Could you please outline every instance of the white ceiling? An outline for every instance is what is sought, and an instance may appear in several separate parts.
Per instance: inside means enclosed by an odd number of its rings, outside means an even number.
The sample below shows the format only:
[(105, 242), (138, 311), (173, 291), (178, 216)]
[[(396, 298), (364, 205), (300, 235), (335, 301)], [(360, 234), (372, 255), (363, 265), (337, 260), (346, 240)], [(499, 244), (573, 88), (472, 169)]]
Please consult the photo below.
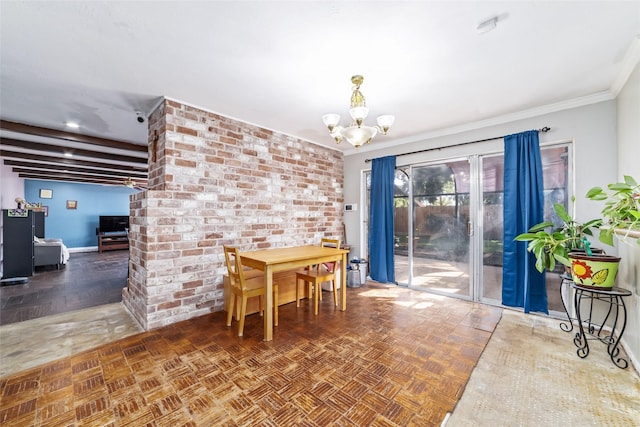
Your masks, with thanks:
[[(521, 1), (517, 2), (293, 1), (1, 1), (0, 6), (0, 119), (54, 129), (64, 129), (64, 121), (72, 120), (81, 123), (80, 133), (146, 145), (146, 124), (137, 123), (135, 110), (149, 114), (162, 96), (327, 146), (336, 147), (320, 120), (323, 113), (338, 112), (347, 120), (352, 74), (364, 74), (362, 89), (372, 116), (394, 114), (397, 121), (388, 136), (378, 136), (373, 143), (379, 147), (409, 141), (446, 129), (582, 98), (613, 97), (628, 74), (630, 61), (635, 61), (640, 31), (640, 1)], [(475, 26), (493, 16), (500, 17), (496, 30), (479, 35)], [(343, 142), (338, 148), (352, 148)]]

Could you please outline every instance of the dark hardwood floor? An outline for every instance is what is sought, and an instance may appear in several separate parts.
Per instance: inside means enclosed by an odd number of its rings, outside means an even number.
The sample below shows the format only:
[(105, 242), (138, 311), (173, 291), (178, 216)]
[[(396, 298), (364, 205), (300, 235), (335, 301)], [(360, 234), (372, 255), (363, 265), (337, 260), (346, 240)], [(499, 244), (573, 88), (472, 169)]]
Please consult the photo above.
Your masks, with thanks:
[(68, 312), (122, 301), (122, 288), (127, 286), (128, 250), (119, 250), (100, 253), (94, 252), (71, 253), (67, 266), (58, 270), (52, 267), (38, 268), (27, 284), (0, 286), (0, 326), (46, 316)]

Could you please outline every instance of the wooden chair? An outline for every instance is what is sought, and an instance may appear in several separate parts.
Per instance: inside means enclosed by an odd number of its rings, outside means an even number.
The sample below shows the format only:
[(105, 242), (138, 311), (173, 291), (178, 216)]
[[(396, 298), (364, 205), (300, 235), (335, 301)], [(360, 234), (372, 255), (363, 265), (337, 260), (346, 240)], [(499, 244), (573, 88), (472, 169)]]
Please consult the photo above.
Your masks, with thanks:
[[(319, 302), (322, 298), (322, 283), (331, 281), (335, 306), (338, 306), (338, 298), (336, 276), (336, 272), (338, 261), (333, 262), (323, 263), (313, 266), (309, 266), (304, 270), (296, 272), (296, 307), (299, 307), (299, 303), (301, 296), (299, 285), (299, 280), (308, 284), (308, 291), (309, 299), (313, 294), (314, 308), (314, 314), (317, 315), (318, 311)], [(321, 241), (321, 246), (340, 248), (340, 240), (323, 238)]]
[[(256, 297), (260, 297), (260, 314), (263, 315), (264, 307), (263, 295), (265, 296), (264, 276), (255, 274), (253, 270), (248, 274), (244, 269), (242, 265), (239, 249), (224, 245), (224, 253), (230, 281), (230, 288), (229, 303), (226, 326), (231, 326), (231, 323), (236, 297), (240, 299), (241, 308), (240, 312), (239, 325), (238, 336), (243, 336), (243, 332), (246, 314), (247, 302), (248, 298)], [(278, 326), (278, 287), (276, 283), (273, 283), (274, 326)]]

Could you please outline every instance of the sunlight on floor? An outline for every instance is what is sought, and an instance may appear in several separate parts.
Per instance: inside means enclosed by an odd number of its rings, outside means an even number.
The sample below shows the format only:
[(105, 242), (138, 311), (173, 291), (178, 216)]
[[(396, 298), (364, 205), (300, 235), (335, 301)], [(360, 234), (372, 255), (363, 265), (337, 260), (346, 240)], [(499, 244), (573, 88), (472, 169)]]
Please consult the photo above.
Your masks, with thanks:
[(410, 289), (393, 285), (387, 285), (390, 286), (383, 289), (376, 288), (364, 290), (359, 292), (359, 296), (390, 299), (394, 299), (393, 304), (404, 307), (416, 309), (424, 309), (434, 306), (437, 302), (447, 298), (446, 296), (431, 294), (420, 292), (414, 292)]

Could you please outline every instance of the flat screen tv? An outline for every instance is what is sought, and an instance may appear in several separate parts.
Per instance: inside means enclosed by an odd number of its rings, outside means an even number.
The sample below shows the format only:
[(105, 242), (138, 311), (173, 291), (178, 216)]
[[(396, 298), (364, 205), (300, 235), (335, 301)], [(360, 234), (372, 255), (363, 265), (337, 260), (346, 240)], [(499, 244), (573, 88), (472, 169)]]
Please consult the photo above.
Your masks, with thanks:
[(99, 216), (99, 233), (121, 232), (125, 232), (129, 227), (129, 216)]

